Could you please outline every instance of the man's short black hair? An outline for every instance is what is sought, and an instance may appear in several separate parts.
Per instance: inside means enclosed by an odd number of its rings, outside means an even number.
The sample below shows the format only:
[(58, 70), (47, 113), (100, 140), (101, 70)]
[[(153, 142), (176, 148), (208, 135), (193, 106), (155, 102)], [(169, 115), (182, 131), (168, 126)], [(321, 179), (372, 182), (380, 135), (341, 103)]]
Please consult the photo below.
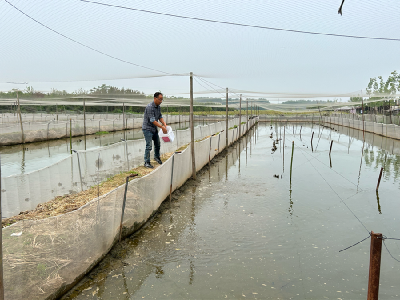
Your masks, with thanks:
[(156, 92), (154, 95), (154, 98), (158, 98), (160, 94), (161, 95), (164, 95), (160, 92)]

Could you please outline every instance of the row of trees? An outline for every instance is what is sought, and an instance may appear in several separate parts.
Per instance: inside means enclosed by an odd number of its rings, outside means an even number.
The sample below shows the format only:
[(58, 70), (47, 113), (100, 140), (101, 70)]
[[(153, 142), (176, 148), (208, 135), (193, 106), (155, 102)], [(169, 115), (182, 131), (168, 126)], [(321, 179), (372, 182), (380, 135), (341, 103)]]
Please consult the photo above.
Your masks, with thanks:
[[(146, 96), (144, 93), (137, 90), (131, 89), (120, 88), (103, 84), (93, 88), (88, 91), (81, 89), (75, 91), (70, 93), (65, 90), (61, 90), (53, 89), (47, 93), (40, 92), (35, 90), (32, 86), (28, 86), (22, 90), (18, 90), (19, 96), (22, 98), (34, 99), (35, 98), (51, 98), (68, 97), (84, 95), (111, 95), (120, 96), (125, 95), (132, 96), (149, 97), (153, 96)], [(0, 92), (0, 98), (17, 98), (17, 90), (12, 90), (5, 92)]]

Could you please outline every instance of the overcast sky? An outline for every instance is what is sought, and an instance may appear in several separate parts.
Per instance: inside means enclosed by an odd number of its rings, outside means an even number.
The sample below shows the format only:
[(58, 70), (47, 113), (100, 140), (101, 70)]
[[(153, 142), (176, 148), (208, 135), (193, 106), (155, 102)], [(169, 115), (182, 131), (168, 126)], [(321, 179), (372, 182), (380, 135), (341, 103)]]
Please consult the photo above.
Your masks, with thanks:
[[(53, 1), (35, 0), (7, 0), (28, 15), (66, 36), (114, 57), (168, 73), (179, 74), (195, 73), (220, 86), (238, 90), (257, 91), (268, 93), (308, 93), (329, 94), (355, 92), (366, 88), (369, 78), (381, 75), (386, 77), (394, 70), (400, 70), (400, 42), (332, 37), (269, 30), (201, 22), (95, 5), (76, 0)], [(23, 88), (27, 86), (5, 83), (10, 82), (27, 82), (37, 90), (48, 91), (52, 88), (74, 91), (80, 88), (89, 89), (104, 83), (116, 86), (137, 89), (149, 94), (159, 90), (169, 95), (183, 95), (189, 91), (189, 80), (187, 76), (171, 77), (137, 78), (163, 74), (113, 59), (86, 48), (63, 37), (36, 23), (4, 1), (0, 1), (0, 90), (8, 90), (16, 87)], [(181, 0), (133, 1), (99, 0), (101, 2), (171, 14), (256, 25), (306, 31), (375, 37), (400, 38), (400, 0), (375, 1), (357, 0), (345, 0), (342, 17), (336, 13), (342, 0), (311, 0), (303, 1), (271, 0), (267, 1), (211, 0), (185, 1)], [(204, 88), (195, 80), (195, 92), (212, 89), (203, 82)]]

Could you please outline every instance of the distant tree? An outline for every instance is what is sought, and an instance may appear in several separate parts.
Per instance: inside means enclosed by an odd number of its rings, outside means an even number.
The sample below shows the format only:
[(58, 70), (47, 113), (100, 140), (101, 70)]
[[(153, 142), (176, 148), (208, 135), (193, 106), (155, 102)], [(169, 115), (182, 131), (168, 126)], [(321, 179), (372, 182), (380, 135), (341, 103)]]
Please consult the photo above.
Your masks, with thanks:
[(350, 102), (360, 102), (364, 99), (362, 97), (350, 97)]
[(400, 93), (400, 74), (397, 73), (397, 71), (393, 71), (386, 81), (384, 81), (382, 76), (378, 76), (378, 80), (377, 78), (370, 78), (366, 91), (369, 96), (372, 97), (386, 96), (395, 95), (398, 90)]

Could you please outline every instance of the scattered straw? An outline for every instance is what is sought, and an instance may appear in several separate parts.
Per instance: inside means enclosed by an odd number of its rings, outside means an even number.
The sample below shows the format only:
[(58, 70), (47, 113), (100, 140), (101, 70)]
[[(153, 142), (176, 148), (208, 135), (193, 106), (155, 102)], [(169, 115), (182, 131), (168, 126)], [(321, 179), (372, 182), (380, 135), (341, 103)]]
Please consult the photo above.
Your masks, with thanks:
[[(21, 212), (19, 215), (8, 218), (2, 220), (2, 226), (3, 228), (22, 220), (37, 220), (59, 215), (78, 209), (98, 196), (98, 188), (97, 185), (76, 194), (71, 194), (57, 197), (50, 201), (40, 204), (33, 210)], [(160, 166), (154, 161), (151, 162), (155, 169), (146, 168), (142, 166), (135, 168), (128, 172), (122, 172), (104, 181), (99, 184), (99, 196), (106, 194), (125, 183), (127, 176), (131, 174), (138, 174), (138, 177), (142, 177), (150, 173)], [(173, 153), (172, 151), (171, 153), (167, 153), (161, 156), (161, 159), (164, 163)], [(178, 149), (181, 151), (187, 147), (187, 145)]]

